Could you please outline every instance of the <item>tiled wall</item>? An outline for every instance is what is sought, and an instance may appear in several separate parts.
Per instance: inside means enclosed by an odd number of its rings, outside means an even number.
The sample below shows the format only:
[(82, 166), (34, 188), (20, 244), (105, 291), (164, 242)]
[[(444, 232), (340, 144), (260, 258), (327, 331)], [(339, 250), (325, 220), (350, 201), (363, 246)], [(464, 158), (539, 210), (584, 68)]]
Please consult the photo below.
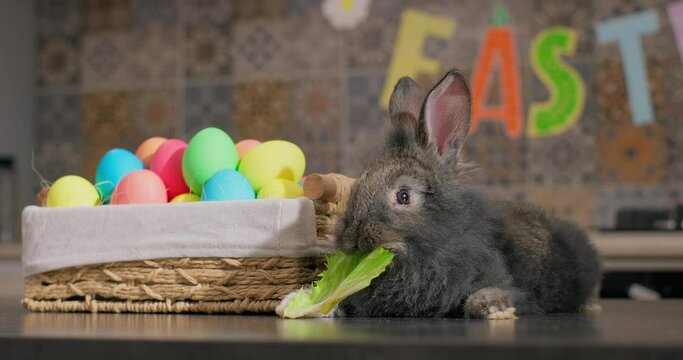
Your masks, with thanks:
[[(224, 128), (234, 139), (249, 138), (265, 139), (282, 138), (297, 142), (306, 152), (311, 173), (336, 171), (356, 176), (371, 153), (379, 148), (385, 114), (377, 104), (392, 56), (403, 10), (409, 8), (453, 18), (457, 27), (453, 40), (428, 39), (424, 55), (438, 59), (445, 68), (458, 67), (471, 74), (494, 7), (502, 1), (469, 1), (371, 0), (370, 17), (351, 30), (336, 30), (322, 14), (320, 1), (306, 0), (227, 1), (195, 0), (37, 0), (36, 123), (36, 167), (50, 180), (72, 172), (92, 178), (99, 157), (112, 146), (133, 149), (144, 139), (156, 135), (186, 138), (208, 124)], [(532, 71), (528, 51), (532, 37), (544, 28), (561, 24), (578, 30), (578, 51), (566, 61), (580, 73), (586, 84), (586, 106), (577, 125), (560, 135), (541, 139), (509, 138), (497, 122), (482, 122), (467, 142), (466, 155), (483, 166), (482, 179), (491, 191), (519, 199), (527, 199), (584, 225), (609, 226), (614, 221), (614, 210), (625, 205), (667, 206), (683, 198), (683, 69), (666, 11), (667, 0), (587, 1), (514, 0), (508, 3), (510, 22), (515, 37), (525, 113), (530, 103), (547, 96), (547, 90)], [(655, 9), (660, 17), (660, 30), (642, 39), (656, 121), (646, 126), (632, 124), (618, 45), (596, 43), (594, 25), (600, 21), (645, 9)], [(436, 75), (418, 78), (423, 85), (437, 80)]]

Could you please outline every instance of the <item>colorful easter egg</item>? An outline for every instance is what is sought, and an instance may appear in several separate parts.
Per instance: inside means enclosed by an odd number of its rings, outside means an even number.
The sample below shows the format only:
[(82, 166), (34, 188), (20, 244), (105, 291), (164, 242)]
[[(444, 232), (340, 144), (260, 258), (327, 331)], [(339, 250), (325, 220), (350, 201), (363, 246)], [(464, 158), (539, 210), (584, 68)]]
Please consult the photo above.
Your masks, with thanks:
[(131, 152), (127, 150), (117, 148), (109, 151), (102, 157), (97, 167), (95, 183), (98, 190), (104, 203), (108, 203), (112, 192), (116, 187), (121, 179), (133, 172), (144, 168), (144, 163)]
[(247, 153), (244, 158), (240, 161), (239, 170), (249, 181), (254, 189), (258, 192), (267, 182), (277, 178), (294, 181), (298, 180), (303, 176), (305, 169), (305, 157), (303, 151), (296, 145), (290, 142), (278, 140), (274, 140), (265, 142), (257, 146)]
[(112, 194), (111, 199), (111, 204), (142, 204), (167, 203), (167, 194), (165, 186), (160, 177), (152, 171), (143, 169), (130, 173), (121, 180)]
[(303, 196), (303, 188), (296, 183), (290, 180), (280, 179), (273, 179), (264, 185), (260, 190), (257, 197), (258, 199), (275, 198), (298, 198)]
[(246, 139), (238, 142), (235, 146), (238, 154), (238, 158), (241, 160), (249, 151), (258, 145), (262, 144), (261, 143), (260, 141), (252, 139)]
[(182, 170), (185, 181), (193, 193), (200, 193), (205, 182), (218, 171), (228, 169), (236, 169), (238, 158), (234, 143), (228, 134), (217, 128), (209, 127), (198, 132), (190, 141), (185, 152), (182, 163)]
[(100, 203), (100, 196), (94, 185), (84, 178), (76, 175), (68, 175), (60, 178), (54, 182), (48, 191), (47, 195), (46, 204), (49, 207), (65, 207), (94, 206)]
[(235, 170), (231, 169), (226, 169), (220, 171), (215, 174), (204, 183), (203, 189), (201, 195), (201, 201), (242, 200), (255, 199), (255, 193), (248, 181), (244, 176)]
[(185, 193), (176, 196), (170, 201), (171, 203), (192, 202), (196, 202), (200, 201), (200, 197), (195, 194), (191, 193)]
[(151, 137), (143, 142), (138, 148), (134, 154), (140, 159), (141, 159), (145, 167), (145, 168), (149, 168), (152, 159), (154, 155), (157, 150), (167, 139), (163, 137)]
[(187, 145), (184, 141), (177, 139), (169, 139), (160, 146), (153, 158), (150, 164), (150, 170), (156, 173), (163, 181), (167, 189), (168, 199), (174, 199), (177, 195), (189, 192), (189, 188), (185, 182), (182, 170), (182, 164), (183, 158)]

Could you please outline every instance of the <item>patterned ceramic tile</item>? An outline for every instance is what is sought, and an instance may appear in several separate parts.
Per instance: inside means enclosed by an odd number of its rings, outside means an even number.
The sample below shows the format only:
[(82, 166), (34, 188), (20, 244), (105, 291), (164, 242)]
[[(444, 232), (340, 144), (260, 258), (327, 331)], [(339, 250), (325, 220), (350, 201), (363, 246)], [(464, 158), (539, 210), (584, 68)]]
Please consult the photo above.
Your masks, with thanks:
[(178, 57), (177, 49), (179, 42), (177, 32), (158, 28), (151, 28), (147, 30), (124, 32), (102, 32), (85, 37), (83, 58), (84, 64), (84, 78), (83, 85), (85, 89), (116, 88), (124, 87), (143, 82), (171, 84), (177, 79)]
[[(683, 98), (676, 97), (677, 93), (683, 93), (680, 89), (675, 89), (676, 87), (680, 88), (683, 80), (683, 67), (674, 63), (673, 59), (670, 55), (668, 59), (663, 57), (665, 52), (659, 53), (660, 59), (655, 56), (648, 60), (649, 69), (648, 78), (650, 85), (656, 124), (661, 125), (664, 131), (662, 144), (665, 148), (665, 154), (667, 165), (665, 179), (670, 182), (683, 177)], [(676, 66), (680, 69), (675, 72)]]
[(310, 16), (306, 18), (299, 18), (293, 19), (288, 22), (288, 39), (290, 39), (285, 48), (282, 56), (286, 57), (292, 68), (299, 70), (330, 70), (337, 71), (341, 62), (341, 52), (342, 42), (341, 35), (330, 27), (329, 23), (320, 16)]
[(372, 0), (370, 6), (370, 17), (382, 17), (393, 20), (397, 20), (400, 18), (401, 14), (406, 7), (408, 0)]
[(234, 5), (232, 1), (220, 0), (181, 0), (179, 5), (185, 23), (191, 25), (206, 25), (210, 24), (217, 25), (229, 23), (232, 17)]
[(126, 65), (129, 41), (126, 33), (99, 33), (95, 34), (86, 35), (84, 39), (82, 63), (83, 79), (83, 88), (94, 88), (125, 84), (126, 80)]
[(138, 31), (129, 33), (129, 41), (128, 50), (126, 58), (126, 68), (127, 78), (139, 81), (150, 81), (168, 83), (176, 79), (178, 64), (178, 57), (179, 39), (176, 31), (168, 30), (157, 28), (153, 28), (147, 31)]
[(40, 38), (38, 42), (38, 62), (37, 60), (38, 83), (45, 86), (60, 85), (76, 85), (80, 80), (81, 69), (80, 48), (78, 37), (54, 36), (48, 37)]
[(129, 27), (131, 23), (132, 0), (82, 0), (82, 4), (81, 12), (83, 25), (86, 32), (96, 31), (125, 29)]
[[(478, 178), (482, 177), (476, 174), (473, 176), (466, 178), (465, 183), (473, 188), (481, 191), (492, 197), (494, 199), (512, 201), (527, 201), (526, 187), (524, 185), (502, 186), (489, 186), (481, 185), (481, 180), (476, 180)], [(481, 171), (477, 172), (481, 174)], [(475, 179), (473, 182), (472, 179)]]
[(94, 178), (95, 170), (102, 155), (107, 151), (113, 148), (126, 148), (134, 152), (139, 142), (134, 137), (134, 128), (132, 119), (131, 104), (132, 100), (129, 93), (117, 92), (98, 92), (85, 95), (82, 105), (82, 109), (84, 129), (83, 174), (89, 178)]
[(69, 142), (47, 141), (36, 145), (36, 150), (34, 154), (34, 165), (37, 171), (48, 181), (53, 182), (63, 175), (82, 175), (82, 166), (83, 152), (82, 148), (78, 142)]
[(113, 137), (117, 137), (121, 134), (127, 135), (122, 140), (129, 136), (132, 123), (131, 118), (131, 94), (122, 92), (99, 92), (97, 93), (86, 94), (83, 103), (83, 120), (85, 125), (86, 137), (91, 138), (96, 138), (102, 135)]
[[(385, 115), (377, 104), (403, 11), (409, 8), (454, 20), (457, 29), (451, 39), (428, 38), (422, 50), (425, 57), (437, 59), (444, 69), (457, 67), (471, 75), (492, 15), (500, 0), (453, 1), (439, 0), (371, 0), (370, 17), (354, 30), (336, 31), (323, 19), (320, 0), (36, 0), (36, 76), (38, 86), (46, 88), (36, 100), (36, 164), (52, 178), (67, 173), (85, 173), (77, 168), (82, 161), (86, 175), (91, 176), (101, 154), (113, 146), (133, 148), (147, 135), (190, 135), (209, 124), (224, 128), (235, 138), (285, 138), (299, 143), (309, 158), (309, 171), (340, 171), (354, 176), (381, 146)], [(609, 224), (615, 208), (640, 196), (648, 203), (658, 204), (661, 198), (683, 197), (683, 130), (683, 69), (666, 11), (667, 0), (639, 0), (554, 2), (535, 0), (505, 2), (517, 54), (525, 114), (531, 103), (546, 99), (549, 93), (530, 68), (529, 45), (536, 33), (550, 26), (569, 26), (580, 32), (577, 54), (563, 58), (582, 74), (587, 88), (587, 105), (578, 124), (562, 135), (541, 139), (508, 140), (497, 122), (485, 122), (469, 137), (464, 156), (482, 166), (471, 183), (487, 185), (486, 191), (519, 200), (528, 198), (559, 214), (586, 224), (587, 211), (595, 210), (594, 223)], [(661, 29), (642, 38), (655, 122), (644, 127), (633, 127), (618, 44), (596, 44), (595, 24), (606, 19), (655, 8)], [(431, 87), (441, 75), (420, 74), (415, 78), (423, 87)], [(585, 197), (595, 186), (604, 186), (593, 200)], [(60, 95), (61, 91), (79, 86), (83, 93)], [(491, 102), (495, 104), (497, 91), (491, 91)]]
[(307, 163), (307, 173), (316, 172), (323, 173), (339, 171), (340, 140), (340, 79), (317, 79), (292, 83), (291, 108), (292, 127), (288, 131), (287, 138), (300, 146), (306, 155)]
[[(675, 171), (677, 155), (677, 131), (680, 127), (680, 122), (675, 109), (675, 98), (670, 95), (678, 85), (670, 85), (678, 72), (671, 70), (678, 66), (677, 55), (671, 45), (672, 37), (670, 27), (666, 21), (660, 21), (661, 29), (657, 33), (643, 37), (642, 42), (645, 52), (646, 70), (652, 104), (655, 117), (654, 123), (638, 128), (633, 125), (620, 52), (617, 44), (602, 44), (596, 48), (596, 71), (597, 107), (596, 116), (598, 148), (600, 153), (600, 166), (598, 174), (602, 180), (611, 184), (636, 184), (641, 183), (652, 184), (662, 181), (669, 174)], [(625, 1), (614, 4), (596, 4), (598, 19), (623, 15), (647, 8), (652, 4), (647, 1)], [(660, 18), (665, 13), (659, 8)]]
[(537, 185), (578, 185), (595, 182), (594, 175), (596, 167), (596, 154), (594, 135), (583, 132), (580, 128), (574, 128), (560, 135), (541, 139), (528, 140), (527, 156), (528, 172), (528, 182)]
[(221, 26), (209, 25), (207, 26), (189, 26), (186, 31), (185, 47), (186, 67), (186, 72), (187, 76), (202, 76), (221, 75), (228, 74), (230, 69), (231, 55), (231, 37), (229, 26)]
[[(427, 12), (433, 14), (451, 17), (455, 17), (460, 11), (465, 12), (472, 9), (474, 6), (467, 1), (463, 2), (441, 1), (429, 0), (404, 0), (404, 8), (414, 9), (420, 11)], [(491, 1), (487, 0), (478, 1), (479, 6), (478, 6), (480, 13), (488, 10), (484, 9), (490, 6)], [(478, 16), (474, 13), (469, 16)], [(373, 4), (373, 8), (377, 8), (377, 6)], [(385, 9), (388, 5), (384, 5)]]
[(599, 188), (596, 195), (596, 205), (594, 213), (594, 224), (600, 228), (614, 228), (618, 210), (625, 208), (633, 208), (664, 209), (671, 208), (674, 204), (676, 195), (673, 191), (669, 191), (665, 188), (660, 186), (622, 186), (612, 186)]
[(177, 4), (177, 0), (133, 0), (132, 11), (132, 24), (135, 29), (144, 29), (151, 26), (162, 26), (168, 28), (176, 26), (179, 17)]
[[(423, 6), (419, 6), (420, 0), (413, 0), (413, 4), (418, 8), (435, 16), (442, 16), (448, 19), (453, 19), (456, 27), (454, 37), (442, 43), (446, 47), (436, 54), (444, 69), (455, 68), (461, 69), (470, 74), (481, 50), (490, 19), (494, 12), (495, 7), (503, 3), (499, 1), (488, 0), (460, 2), (454, 1), (434, 1), (428, 2)], [(530, 34), (529, 14), (533, 12), (531, 1), (527, 0), (522, 0), (507, 4), (509, 26), (514, 40), (518, 58), (518, 66), (528, 65), (527, 54), (529, 46)]]
[(290, 124), (289, 108), (290, 88), (289, 84), (281, 82), (254, 81), (237, 85), (233, 97), (233, 111), (234, 125), (233, 130), (234, 138), (239, 139), (251, 138), (261, 140), (282, 138), (288, 131)]
[(35, 0), (36, 22), (36, 29), (38, 34), (42, 36), (59, 34), (72, 35), (76, 35), (81, 29), (80, 5), (79, 0)]
[(139, 143), (152, 136), (177, 137), (176, 125), (178, 116), (177, 100), (177, 92), (173, 89), (166, 88), (164, 89), (136, 92), (131, 94), (132, 102), (131, 107), (132, 119), (135, 130), (133, 136)]
[(556, 26), (569, 27), (576, 31), (578, 42), (575, 56), (584, 55), (591, 55), (595, 42), (593, 27), (594, 2), (589, 0), (566, 1), (553, 1), (533, 0), (533, 6), (535, 10), (531, 26), (534, 35), (547, 28)]
[[(597, 65), (597, 76), (596, 80), (597, 102), (596, 120), (598, 126), (607, 126), (617, 124), (632, 124), (632, 114), (629, 106), (627, 90), (621, 60), (613, 56), (600, 56)], [(661, 118), (665, 117), (668, 111), (666, 102), (669, 97), (664, 84), (668, 72), (664, 61), (657, 57), (653, 56), (646, 59), (648, 82), (650, 89), (650, 95), (656, 122), (660, 122)]]
[(344, 32), (344, 38), (346, 62), (349, 67), (388, 66), (393, 52), (398, 25), (398, 20), (391, 19), (381, 16), (370, 16), (367, 20), (354, 29)]
[(683, 181), (678, 180), (673, 182), (669, 184), (668, 188), (668, 192), (669, 196), (675, 204), (679, 205), (683, 204)]
[(672, 46), (672, 41), (674, 41), (674, 36), (672, 28), (673, 24), (670, 20), (667, 7), (677, 0), (660, 0), (660, 3), (655, 9), (659, 18), (659, 30), (650, 35), (644, 45), (646, 51), (651, 55), (667, 55), (667, 57), (672, 56), (678, 58), (678, 63), (682, 62), (677, 50), (677, 46)]
[(553, 186), (555, 187), (535, 187), (526, 189), (526, 201), (537, 205), (551, 214), (559, 218), (570, 221), (582, 227), (590, 227), (593, 223), (593, 211), (595, 200), (595, 189), (589, 186), (573, 187)]
[(340, 167), (343, 173), (349, 176), (358, 176), (364, 167), (381, 149), (383, 145), (386, 115), (380, 108), (378, 104), (385, 78), (384, 74), (369, 74), (362, 76), (352, 76), (348, 79), (347, 86), (348, 118), (342, 129), (342, 160)]
[(302, 16), (321, 15), (321, 0), (288, 0), (288, 15), (295, 16)]
[(666, 136), (663, 128), (655, 123), (638, 127), (631, 125), (620, 125), (608, 126), (598, 130), (597, 137), (597, 144), (599, 156), (598, 174), (601, 181), (611, 184), (650, 184), (659, 183), (664, 177), (666, 170)]
[(35, 134), (35, 141), (37, 145), (51, 141), (59, 143), (64, 142), (72, 142), (80, 144), (82, 137), (81, 106), (79, 95), (45, 95), (37, 97), (36, 101)]
[(508, 138), (499, 122), (492, 122), (484, 121), (479, 124), (477, 129), (474, 133), (470, 134), (464, 148), (464, 158), (469, 161), (472, 161), (478, 164), (484, 172), (487, 185), (501, 185), (506, 186), (524, 183), (525, 174), (524, 143), (524, 138), (512, 139)]
[[(594, 64), (594, 59), (589, 60), (581, 59), (565, 58), (566, 62), (576, 70), (581, 76), (584, 82), (586, 98), (584, 108), (576, 127), (580, 127), (586, 134), (594, 134), (598, 126), (598, 122), (596, 114), (598, 106), (596, 77), (597, 71)], [(537, 80), (534, 90), (534, 101), (538, 101), (538, 99), (547, 99), (547, 97), (538, 97), (538, 86), (540, 86), (540, 81)], [(545, 89), (546, 93), (549, 90)]]
[(288, 67), (288, 61), (283, 54), (290, 40), (286, 35), (289, 29), (288, 24), (282, 21), (273, 21), (269, 22), (261, 21), (251, 21), (247, 22), (239, 22), (235, 24), (234, 33), (234, 44), (232, 48), (232, 55), (234, 63), (232, 72), (238, 76), (244, 76), (249, 74), (262, 72), (273, 73), (283, 73)]
[(647, 73), (647, 77), (654, 114), (656, 122), (663, 124), (671, 120), (670, 117), (681, 114), (670, 111), (676, 101), (683, 101), (668, 93), (667, 84), (676, 80), (677, 76), (680, 80), (680, 75), (674, 75), (683, 71), (683, 67), (680, 62), (677, 52), (671, 45), (670, 39), (664, 38), (658, 37), (644, 44), (646, 54), (648, 54), (646, 59)]
[(245, 0), (234, 0), (235, 16), (240, 19), (251, 19), (255, 18), (268, 19), (279, 18), (287, 15), (288, 11), (288, 2), (283, 0), (263, 0), (259, 1)]
[[(674, 182), (680, 182), (683, 177), (683, 126), (679, 125), (678, 129), (671, 133), (670, 133), (667, 141), (668, 153), (668, 163), (667, 182), (671, 183)], [(683, 121), (679, 117), (679, 121)]]
[(216, 85), (214, 86), (189, 86), (185, 88), (185, 137), (189, 138), (198, 131), (209, 126), (213, 126), (226, 130), (236, 142), (237, 139), (232, 132), (233, 127), (232, 120), (232, 91), (230, 87), (226, 85)]
[(610, 56), (602, 59), (598, 59), (596, 74), (597, 105), (596, 114), (597, 123), (601, 125), (616, 124), (621, 124), (629, 122), (631, 118), (630, 110), (627, 105), (627, 98), (626, 87), (620, 60)]
[[(565, 132), (560, 134), (538, 139), (527, 139), (526, 156), (528, 166), (527, 183), (537, 185), (576, 185), (593, 183), (595, 179), (597, 156), (594, 132), (594, 115), (595, 104), (594, 97), (589, 95), (594, 93), (593, 74), (590, 63), (583, 61), (568, 61), (572, 67), (580, 73), (585, 85), (587, 94), (583, 112), (577, 123)], [(545, 101), (549, 97), (548, 89), (534, 77), (533, 82), (533, 99), (528, 100), (527, 109), (530, 102)]]
[(668, 154), (667, 182), (674, 183), (683, 178), (683, 85), (683, 63), (677, 49), (672, 44), (675, 40), (670, 23), (664, 5), (657, 7), (659, 18), (660, 30), (647, 38), (643, 45), (645, 51), (648, 55), (648, 80), (650, 86), (656, 121), (666, 129)]
[(49, 181), (53, 181), (64, 174), (81, 174), (82, 148), (82, 142), (83, 136), (81, 116), (80, 99), (79, 95), (57, 95), (55, 96), (38, 96), (36, 102), (35, 135), (35, 143), (34, 164), (39, 173)]
[(600, 21), (611, 18), (630, 14), (636, 12), (657, 7), (664, 2), (661, 0), (620, 0), (616, 1), (599, 1), (594, 3), (594, 17), (595, 21)]
[[(472, 7), (465, 2), (448, 2), (436, 1), (422, 2), (418, 0), (408, 1), (406, 8), (416, 10), (451, 21), (455, 24), (455, 32), (453, 37), (449, 39), (433, 37), (428, 37), (423, 50), (424, 55), (436, 59), (441, 63), (443, 69), (456, 68), (470, 72), (476, 56), (479, 50), (482, 32), (481, 28), (486, 22), (485, 10), (480, 9), (476, 12), (468, 14)], [(393, 51), (393, 42), (390, 46), (390, 51)], [(400, 27), (400, 19), (396, 26)], [(434, 81), (438, 80), (436, 75)], [(477, 28), (476, 33), (473, 28)]]

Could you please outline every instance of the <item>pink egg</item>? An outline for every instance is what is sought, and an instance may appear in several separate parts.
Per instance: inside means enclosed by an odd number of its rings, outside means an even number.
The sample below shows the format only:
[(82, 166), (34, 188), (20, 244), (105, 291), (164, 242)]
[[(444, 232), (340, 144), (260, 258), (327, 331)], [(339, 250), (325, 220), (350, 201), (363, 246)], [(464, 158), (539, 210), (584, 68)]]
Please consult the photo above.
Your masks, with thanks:
[(144, 141), (138, 148), (135, 153), (136, 156), (141, 160), (142, 160), (145, 167), (149, 169), (150, 162), (158, 148), (164, 143), (167, 139), (163, 137), (153, 137)]
[(140, 204), (163, 203), (167, 203), (167, 194), (164, 184), (157, 174), (149, 170), (142, 169), (132, 172), (123, 178), (119, 183), (112, 194), (110, 204)]
[(241, 159), (253, 148), (261, 143), (260, 141), (252, 139), (244, 139), (246, 140), (239, 141), (235, 146), (238, 153), (238, 158)]
[(156, 173), (161, 179), (166, 186), (168, 199), (172, 199), (181, 194), (190, 192), (188, 187), (184, 179), (182, 169), (182, 164), (183, 156), (188, 144), (178, 139), (169, 139), (160, 146), (157, 150), (150, 164), (150, 170)]

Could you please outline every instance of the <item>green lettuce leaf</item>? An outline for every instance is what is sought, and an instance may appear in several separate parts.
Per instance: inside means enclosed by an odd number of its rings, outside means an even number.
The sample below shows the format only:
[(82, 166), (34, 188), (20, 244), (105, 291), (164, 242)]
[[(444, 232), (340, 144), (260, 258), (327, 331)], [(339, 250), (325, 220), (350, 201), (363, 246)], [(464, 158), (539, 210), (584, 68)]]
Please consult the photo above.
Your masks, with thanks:
[(283, 318), (297, 318), (308, 315), (315, 314), (326, 315), (345, 298), (369, 286), (371, 281), (385, 271), (386, 267), (390, 264), (394, 257), (393, 253), (383, 248), (378, 248), (369, 253), (348, 255), (338, 251), (326, 259), (327, 269), (320, 274), (321, 278), (314, 283), (311, 289), (301, 289), (289, 302), (284, 309)]

